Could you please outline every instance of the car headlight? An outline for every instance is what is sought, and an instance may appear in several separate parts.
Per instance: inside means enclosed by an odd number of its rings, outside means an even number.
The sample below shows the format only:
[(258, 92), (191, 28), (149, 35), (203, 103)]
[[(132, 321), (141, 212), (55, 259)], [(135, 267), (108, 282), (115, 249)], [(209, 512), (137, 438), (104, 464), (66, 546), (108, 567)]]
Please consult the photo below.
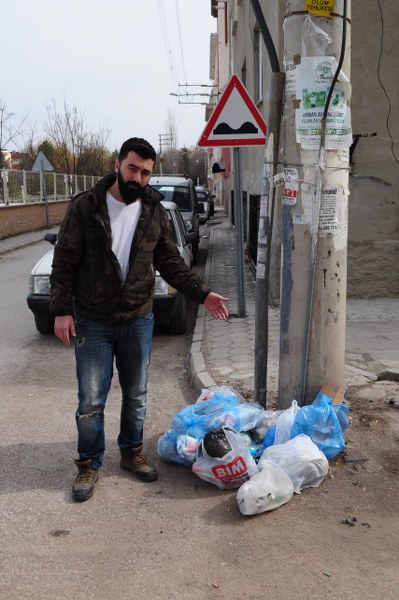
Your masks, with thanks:
[(31, 275), (29, 282), (29, 289), (31, 294), (50, 295), (50, 279), (49, 275)]
[(191, 220), (184, 220), (186, 226), (187, 232), (191, 232), (192, 230), (193, 229)]

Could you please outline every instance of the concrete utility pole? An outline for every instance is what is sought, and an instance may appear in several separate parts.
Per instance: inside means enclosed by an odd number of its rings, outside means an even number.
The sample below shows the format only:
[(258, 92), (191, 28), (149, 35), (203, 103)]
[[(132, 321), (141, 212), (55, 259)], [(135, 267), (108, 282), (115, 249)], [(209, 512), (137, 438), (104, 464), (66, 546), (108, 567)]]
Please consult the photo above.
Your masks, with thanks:
[(349, 161), (349, 150), (352, 140), (349, 109), (350, 91), (350, 0), (286, 0), (287, 14), (284, 25), (284, 65), (286, 74), (283, 134), (284, 189), (282, 195), (282, 238), (283, 254), (281, 288), (280, 360), (279, 385), (279, 408), (287, 408), (295, 398), (300, 405), (311, 403), (324, 382), (344, 386), (347, 258), (347, 216)]

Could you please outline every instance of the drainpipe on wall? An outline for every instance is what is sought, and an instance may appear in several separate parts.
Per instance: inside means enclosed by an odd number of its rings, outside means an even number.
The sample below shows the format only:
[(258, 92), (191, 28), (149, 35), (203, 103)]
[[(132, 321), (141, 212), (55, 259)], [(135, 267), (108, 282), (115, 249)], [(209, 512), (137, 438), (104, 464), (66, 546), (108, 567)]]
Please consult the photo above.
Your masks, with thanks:
[(267, 49), (272, 71), (270, 81), (267, 118), (267, 138), (263, 170), (258, 233), (256, 276), (255, 321), (255, 339), (254, 358), (255, 362), (254, 391), (254, 400), (266, 408), (267, 386), (268, 344), (268, 308), (270, 280), (270, 270), (271, 248), (276, 189), (273, 182), (277, 170), (280, 135), (281, 116), (284, 87), (284, 73), (280, 71), (278, 57), (258, 0), (250, 0), (259, 29)]

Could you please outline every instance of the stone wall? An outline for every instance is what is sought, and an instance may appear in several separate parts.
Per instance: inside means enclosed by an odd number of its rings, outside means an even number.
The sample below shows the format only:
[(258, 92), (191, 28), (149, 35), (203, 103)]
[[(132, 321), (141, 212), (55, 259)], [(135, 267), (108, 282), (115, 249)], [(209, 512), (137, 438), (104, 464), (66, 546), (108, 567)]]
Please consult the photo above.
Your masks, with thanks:
[[(0, 239), (2, 239), (23, 233), (41, 229), (48, 228), (45, 203), (37, 203), (26, 205), (10, 205), (0, 207)], [(66, 212), (69, 201), (48, 202), (48, 207), (49, 223), (50, 227), (55, 226), (60, 224)]]

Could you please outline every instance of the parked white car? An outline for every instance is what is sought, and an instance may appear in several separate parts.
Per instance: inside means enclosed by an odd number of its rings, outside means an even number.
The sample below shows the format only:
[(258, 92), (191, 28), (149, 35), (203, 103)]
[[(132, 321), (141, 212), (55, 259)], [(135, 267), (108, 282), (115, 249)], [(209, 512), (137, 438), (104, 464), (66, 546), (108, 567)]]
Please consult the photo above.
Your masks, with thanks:
[[(27, 297), (27, 305), (33, 313), (37, 330), (42, 334), (52, 334), (54, 329), (54, 319), (50, 313), (49, 307), (50, 299), (50, 276), (53, 257), (53, 248), (36, 263), (31, 272), (29, 282), (29, 293)], [(171, 334), (183, 334), (186, 330), (186, 300), (185, 296), (166, 283), (157, 271), (156, 273), (154, 300), (154, 316), (156, 324), (168, 326)], [(172, 202), (162, 201), (168, 215), (176, 245), (187, 266), (191, 269), (192, 261), (192, 240), (197, 237), (197, 233), (188, 233), (180, 212), (176, 204)], [(43, 238), (55, 245), (57, 238), (56, 234), (48, 233)]]

